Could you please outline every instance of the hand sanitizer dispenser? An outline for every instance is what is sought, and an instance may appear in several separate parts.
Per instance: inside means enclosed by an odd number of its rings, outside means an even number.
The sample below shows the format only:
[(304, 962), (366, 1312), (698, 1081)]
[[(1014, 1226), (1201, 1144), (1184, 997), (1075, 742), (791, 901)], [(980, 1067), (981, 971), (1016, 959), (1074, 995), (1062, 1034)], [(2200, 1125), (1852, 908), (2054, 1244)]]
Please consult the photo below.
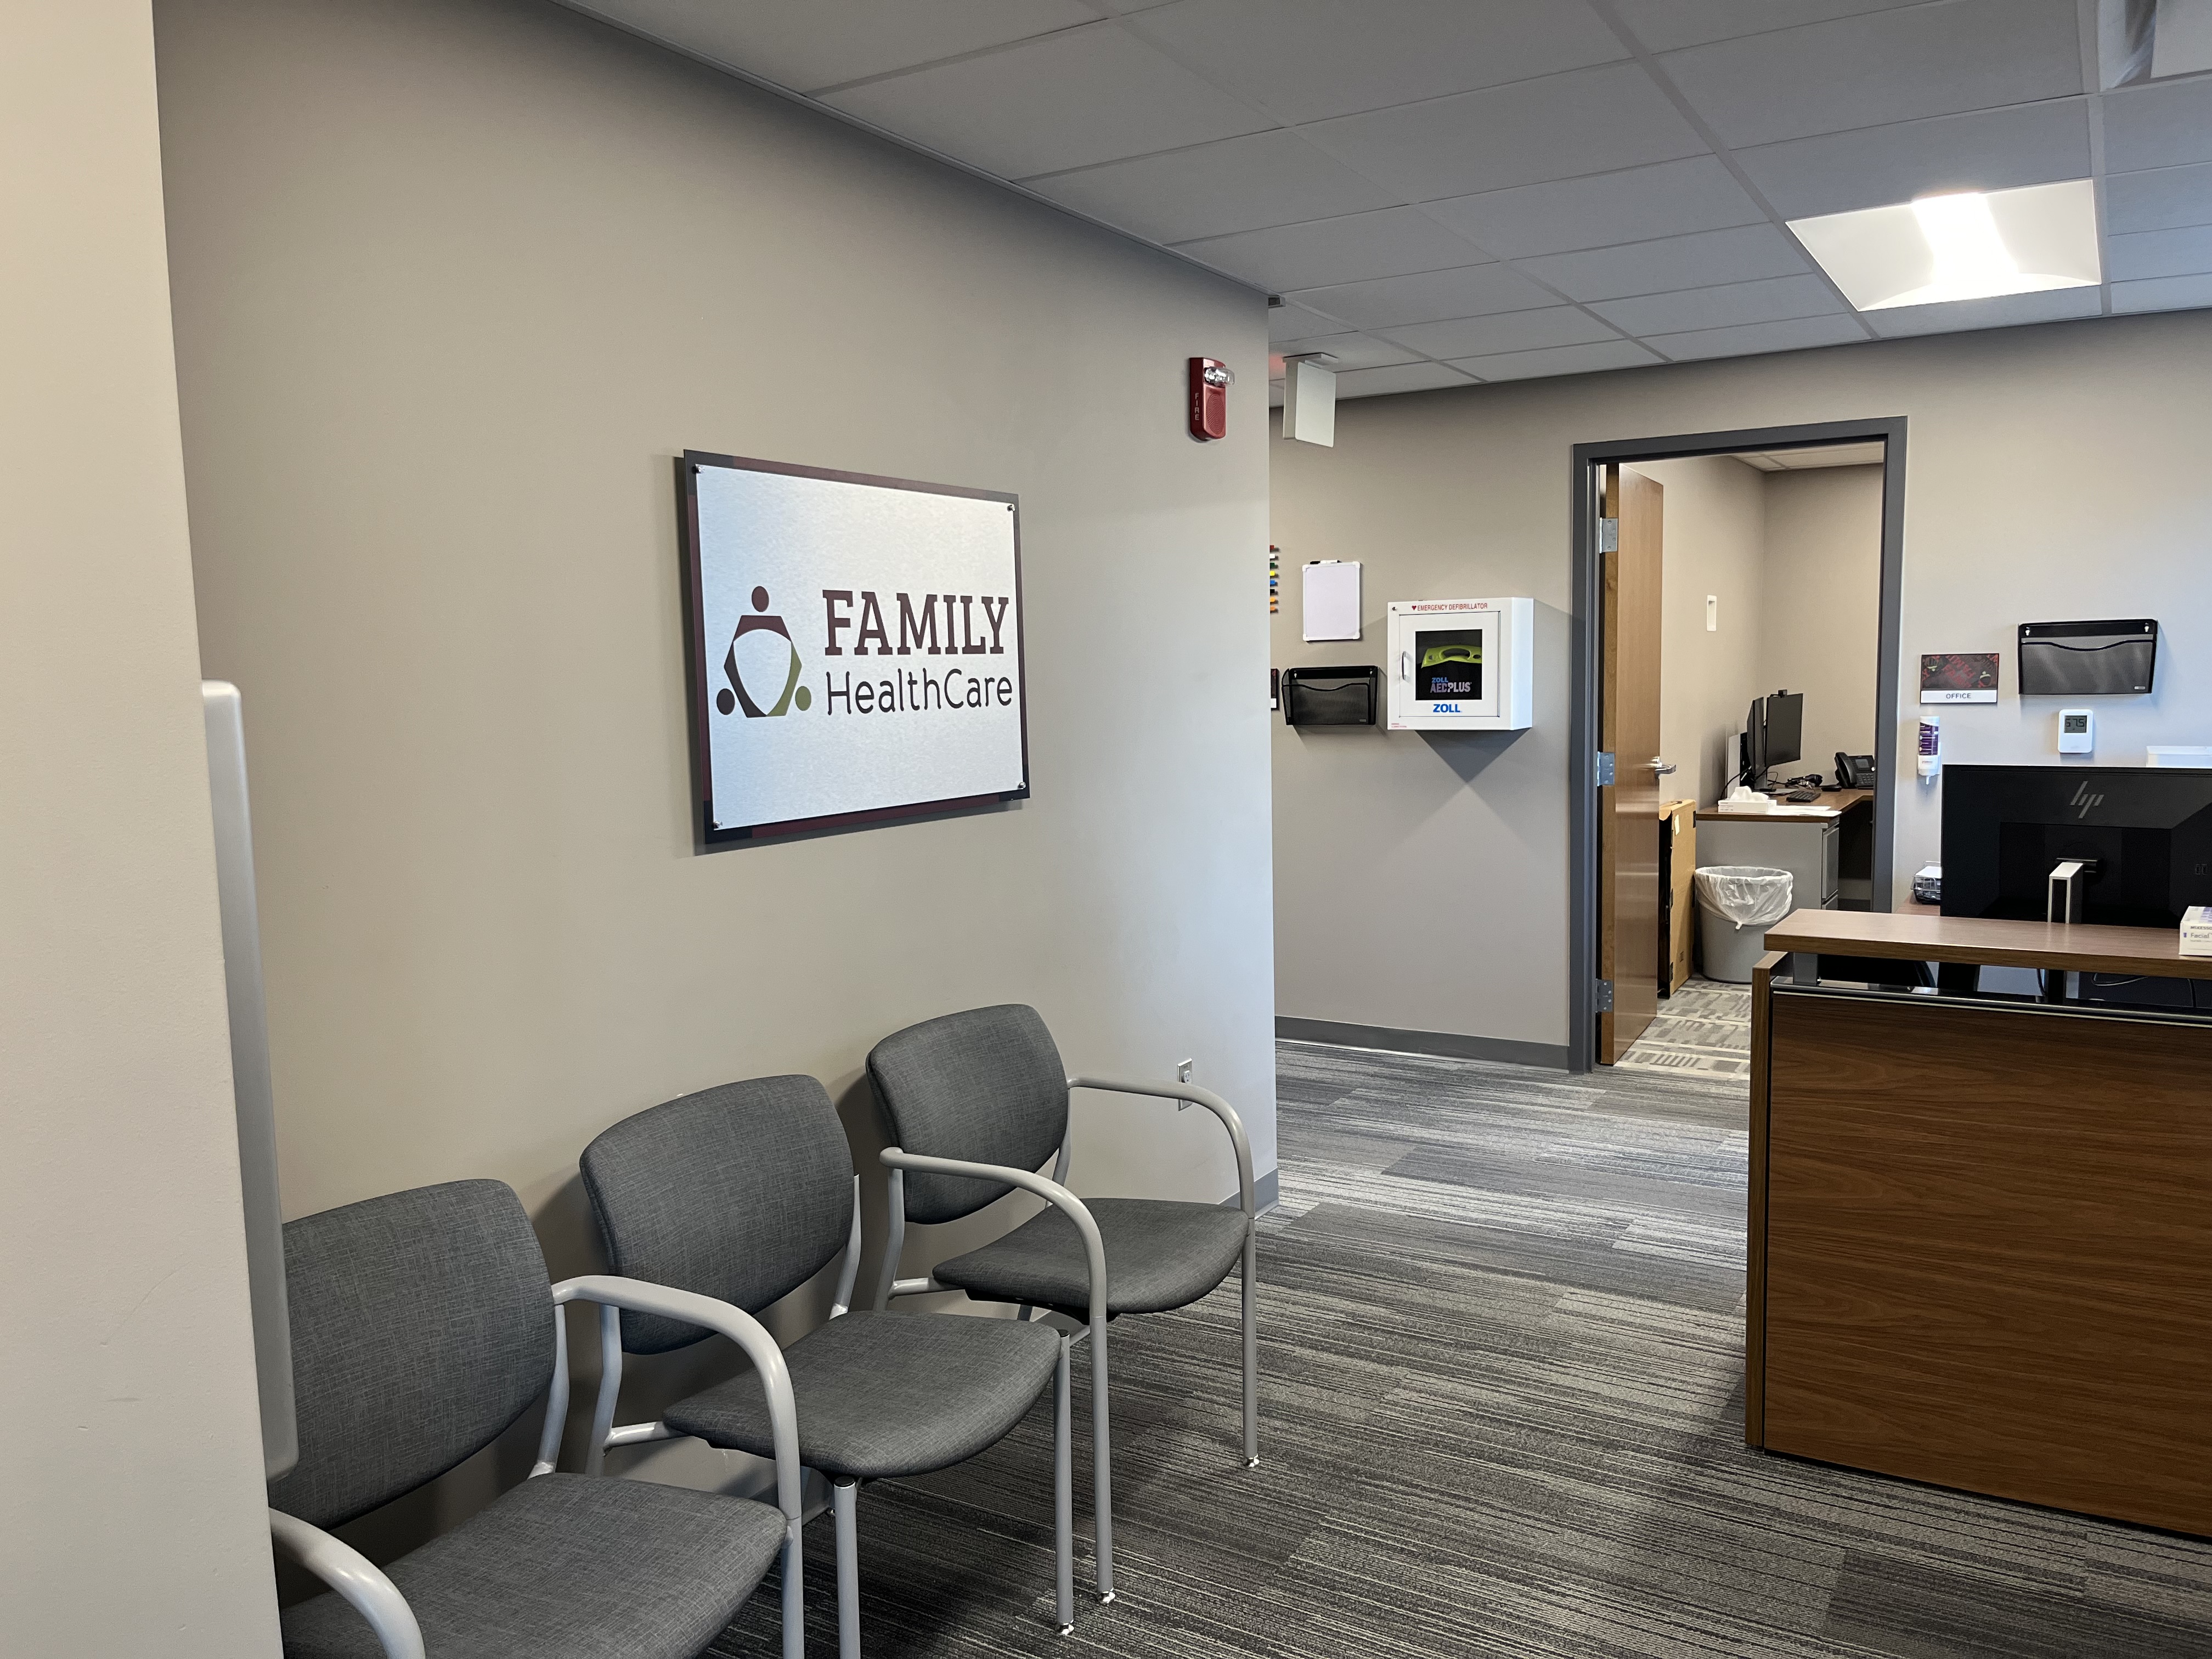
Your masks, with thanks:
[(1388, 647), (1384, 672), (1389, 686), (1389, 730), (1518, 731), (1533, 724), (1533, 598), (1498, 599), (1392, 602), (1387, 606)]

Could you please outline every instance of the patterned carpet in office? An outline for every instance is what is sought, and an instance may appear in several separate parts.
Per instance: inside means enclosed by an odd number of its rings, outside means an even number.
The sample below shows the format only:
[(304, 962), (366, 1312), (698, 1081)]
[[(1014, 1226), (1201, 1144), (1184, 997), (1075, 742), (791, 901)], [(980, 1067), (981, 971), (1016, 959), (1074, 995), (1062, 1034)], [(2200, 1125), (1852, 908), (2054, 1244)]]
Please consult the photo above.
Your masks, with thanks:
[[(1121, 1655), (1158, 1659), (1437, 1656), (1859, 1656), (2147, 1659), (2212, 1654), (2212, 1545), (1749, 1452), (1740, 1443), (1745, 1100), (1738, 1079), (1620, 1070), (1593, 1079), (1516, 1066), (1284, 1042), (1279, 1048), (1282, 1206), (1262, 1223), (1262, 1467), (1238, 1466), (1235, 1281), (1194, 1310), (1115, 1324), (1118, 1602), (1080, 1601), (1077, 1633), (1060, 1640), (1046, 1625), (1052, 1567), (1048, 1408), (967, 1467), (866, 1489), (860, 1500), (865, 1650), (869, 1656)], [(810, 1651), (836, 1652), (828, 1520), (809, 1526)], [(750, 1657), (775, 1653), (773, 1580), (713, 1651)], [(1089, 1582), (1088, 1458), (1078, 1437), (1079, 1589)]]

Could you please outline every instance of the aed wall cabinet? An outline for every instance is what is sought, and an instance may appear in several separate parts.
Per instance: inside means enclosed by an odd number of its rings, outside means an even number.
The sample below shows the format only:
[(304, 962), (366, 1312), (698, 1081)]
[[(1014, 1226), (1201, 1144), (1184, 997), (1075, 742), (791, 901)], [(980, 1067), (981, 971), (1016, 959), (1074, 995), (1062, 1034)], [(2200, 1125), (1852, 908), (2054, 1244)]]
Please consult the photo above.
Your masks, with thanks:
[(1387, 606), (1388, 634), (1389, 730), (1517, 731), (1528, 728), (1533, 720), (1533, 598), (1500, 599), (1392, 602)]

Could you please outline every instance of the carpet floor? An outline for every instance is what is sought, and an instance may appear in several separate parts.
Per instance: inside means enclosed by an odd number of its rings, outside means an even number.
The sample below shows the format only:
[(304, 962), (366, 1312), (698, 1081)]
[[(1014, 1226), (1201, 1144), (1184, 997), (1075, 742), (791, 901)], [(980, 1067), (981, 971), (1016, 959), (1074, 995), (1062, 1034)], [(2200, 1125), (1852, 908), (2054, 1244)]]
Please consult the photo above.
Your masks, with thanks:
[[(859, 1502), (865, 1652), (872, 1656), (1115, 1655), (1169, 1659), (1512, 1656), (1881, 1656), (1884, 1659), (2163, 1659), (2212, 1654), (2212, 1544), (1749, 1452), (1741, 1444), (1745, 1106), (1740, 1079), (1618, 1068), (1592, 1079), (1516, 1066), (1285, 1042), (1279, 1052), (1282, 1205), (1262, 1222), (1262, 1466), (1239, 1467), (1236, 1281), (1190, 1310), (1119, 1321), (1113, 1328), (1118, 1601), (1080, 1600), (1075, 1635), (1052, 1633), (1049, 1402), (997, 1447), (957, 1469), (867, 1487)], [(810, 1652), (837, 1651), (828, 1520), (808, 1528)], [(712, 1651), (745, 1659), (776, 1652), (774, 1577)], [(1079, 1591), (1091, 1581), (1083, 1367), (1077, 1367)]]

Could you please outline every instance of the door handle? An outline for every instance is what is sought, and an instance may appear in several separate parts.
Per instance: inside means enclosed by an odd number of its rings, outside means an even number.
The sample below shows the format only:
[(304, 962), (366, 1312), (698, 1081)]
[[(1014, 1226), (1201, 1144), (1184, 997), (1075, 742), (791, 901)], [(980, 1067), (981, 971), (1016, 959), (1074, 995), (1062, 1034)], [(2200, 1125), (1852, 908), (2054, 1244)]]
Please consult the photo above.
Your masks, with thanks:
[(1647, 763), (1655, 773), (1655, 776), (1672, 774), (1677, 770), (1677, 766), (1674, 763), (1668, 763), (1659, 758), (1656, 757)]

